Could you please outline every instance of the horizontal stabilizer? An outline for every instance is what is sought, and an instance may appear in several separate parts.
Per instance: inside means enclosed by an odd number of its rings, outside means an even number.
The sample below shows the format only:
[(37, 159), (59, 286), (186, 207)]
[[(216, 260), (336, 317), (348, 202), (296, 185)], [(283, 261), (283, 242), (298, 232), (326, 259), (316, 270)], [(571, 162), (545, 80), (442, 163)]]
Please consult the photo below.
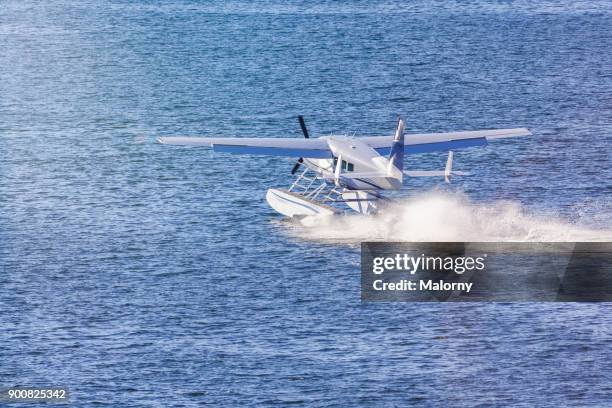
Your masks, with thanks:
[(452, 171), (453, 156), (453, 152), (449, 150), (446, 166), (444, 171), (408, 171), (403, 173), (410, 177), (437, 177), (442, 176), (445, 178), (445, 182), (450, 183), (451, 176), (465, 176), (470, 175), (470, 173), (459, 171)]
[[(447, 175), (447, 171), (403, 171), (404, 175), (411, 177), (443, 177)], [(468, 176), (472, 174), (468, 172), (458, 171), (452, 171), (448, 174), (459, 176)]]
[(409, 177), (436, 177), (443, 176), (445, 175), (445, 171), (405, 171), (404, 174), (405, 175)]

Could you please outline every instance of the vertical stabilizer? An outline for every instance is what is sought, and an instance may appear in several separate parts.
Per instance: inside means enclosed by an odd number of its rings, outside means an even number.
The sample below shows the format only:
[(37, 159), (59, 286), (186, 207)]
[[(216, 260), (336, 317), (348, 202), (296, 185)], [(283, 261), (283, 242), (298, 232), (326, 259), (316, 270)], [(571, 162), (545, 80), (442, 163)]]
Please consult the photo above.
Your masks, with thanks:
[(401, 182), (402, 178), (403, 172), (404, 144), (404, 120), (399, 116), (397, 127), (391, 148), (391, 151), (389, 157), (389, 164), (388, 173), (390, 176), (398, 178)]

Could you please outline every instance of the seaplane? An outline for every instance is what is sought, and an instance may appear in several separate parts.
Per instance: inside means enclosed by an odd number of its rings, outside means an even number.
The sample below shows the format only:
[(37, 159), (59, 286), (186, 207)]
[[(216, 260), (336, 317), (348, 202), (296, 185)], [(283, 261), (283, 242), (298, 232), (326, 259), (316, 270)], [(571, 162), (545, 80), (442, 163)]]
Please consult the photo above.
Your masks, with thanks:
[[(405, 177), (443, 177), (448, 184), (452, 177), (470, 175), (466, 172), (454, 171), (452, 167), (454, 150), (487, 145), (489, 141), (505, 138), (527, 136), (532, 133), (526, 128), (520, 128), (416, 134), (404, 134), (405, 122), (399, 115), (394, 135), (360, 137), (345, 135), (333, 135), (311, 138), (302, 115), (298, 119), (304, 139), (289, 138), (213, 137), (158, 137), (157, 142), (168, 145), (202, 146), (211, 148), (215, 152), (235, 154), (282, 156), (297, 159), (290, 173), (296, 177), (289, 189), (269, 188), (265, 198), (271, 207), (282, 215), (299, 220), (309, 216), (325, 216), (341, 214), (351, 210), (366, 215), (376, 213), (391, 199), (384, 196), (385, 191), (401, 190)], [(448, 155), (445, 169), (438, 171), (404, 171), (404, 156), (447, 151)]]

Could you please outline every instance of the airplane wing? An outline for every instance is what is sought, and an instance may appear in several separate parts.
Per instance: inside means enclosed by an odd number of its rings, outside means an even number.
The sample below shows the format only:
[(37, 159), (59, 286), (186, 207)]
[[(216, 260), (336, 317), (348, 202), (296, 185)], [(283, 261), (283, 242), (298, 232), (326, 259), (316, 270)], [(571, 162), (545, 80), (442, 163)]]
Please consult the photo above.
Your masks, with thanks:
[[(163, 144), (213, 147), (213, 151), (237, 154), (246, 154), (280, 156), (311, 158), (332, 158), (332, 154), (326, 139), (316, 138), (301, 139), (293, 138), (215, 138), (193, 137), (161, 137), (156, 140)], [(487, 146), (488, 140), (511, 137), (526, 136), (531, 134), (527, 128), (517, 128), (513, 129), (503, 129), (421, 134), (406, 134), (404, 141), (404, 154), (426, 153), (438, 151), (447, 151), (476, 146)], [(389, 155), (393, 141), (393, 136), (358, 137), (382, 155)]]
[[(404, 141), (405, 148), (404, 150), (405, 154), (427, 153), (438, 151), (446, 151), (476, 146), (486, 146), (489, 140), (511, 137), (527, 136), (532, 134), (527, 128), (515, 128), (513, 129), (479, 130), (475, 131), (467, 131), (440, 133), (414, 134), (406, 134)], [(393, 140), (393, 136), (375, 136), (359, 138), (364, 141), (382, 155), (389, 154)]]
[(266, 138), (214, 138), (192, 137), (161, 137), (156, 140), (163, 144), (179, 145), (200, 146), (212, 147), (214, 152), (223, 152), (237, 154), (247, 154), (313, 158), (331, 158), (332, 154), (326, 140), (322, 139)]

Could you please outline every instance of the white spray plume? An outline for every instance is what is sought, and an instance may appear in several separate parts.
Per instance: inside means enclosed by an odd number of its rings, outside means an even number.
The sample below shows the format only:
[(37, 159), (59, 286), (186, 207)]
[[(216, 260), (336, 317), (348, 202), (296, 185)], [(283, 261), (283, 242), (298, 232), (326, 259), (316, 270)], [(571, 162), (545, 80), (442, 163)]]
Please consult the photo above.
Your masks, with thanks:
[(496, 201), (489, 203), (472, 203), (464, 194), (433, 191), (394, 201), (374, 216), (365, 216), (355, 213), (341, 216), (319, 217), (307, 217), (300, 223), (289, 223), (289, 230), (291, 234), (304, 239), (320, 241), (354, 243), (379, 240), (392, 241), (467, 242), (530, 241), (539, 242), (602, 241), (612, 241), (612, 229), (594, 229), (574, 224), (557, 217), (531, 214), (518, 203), (509, 201)]

